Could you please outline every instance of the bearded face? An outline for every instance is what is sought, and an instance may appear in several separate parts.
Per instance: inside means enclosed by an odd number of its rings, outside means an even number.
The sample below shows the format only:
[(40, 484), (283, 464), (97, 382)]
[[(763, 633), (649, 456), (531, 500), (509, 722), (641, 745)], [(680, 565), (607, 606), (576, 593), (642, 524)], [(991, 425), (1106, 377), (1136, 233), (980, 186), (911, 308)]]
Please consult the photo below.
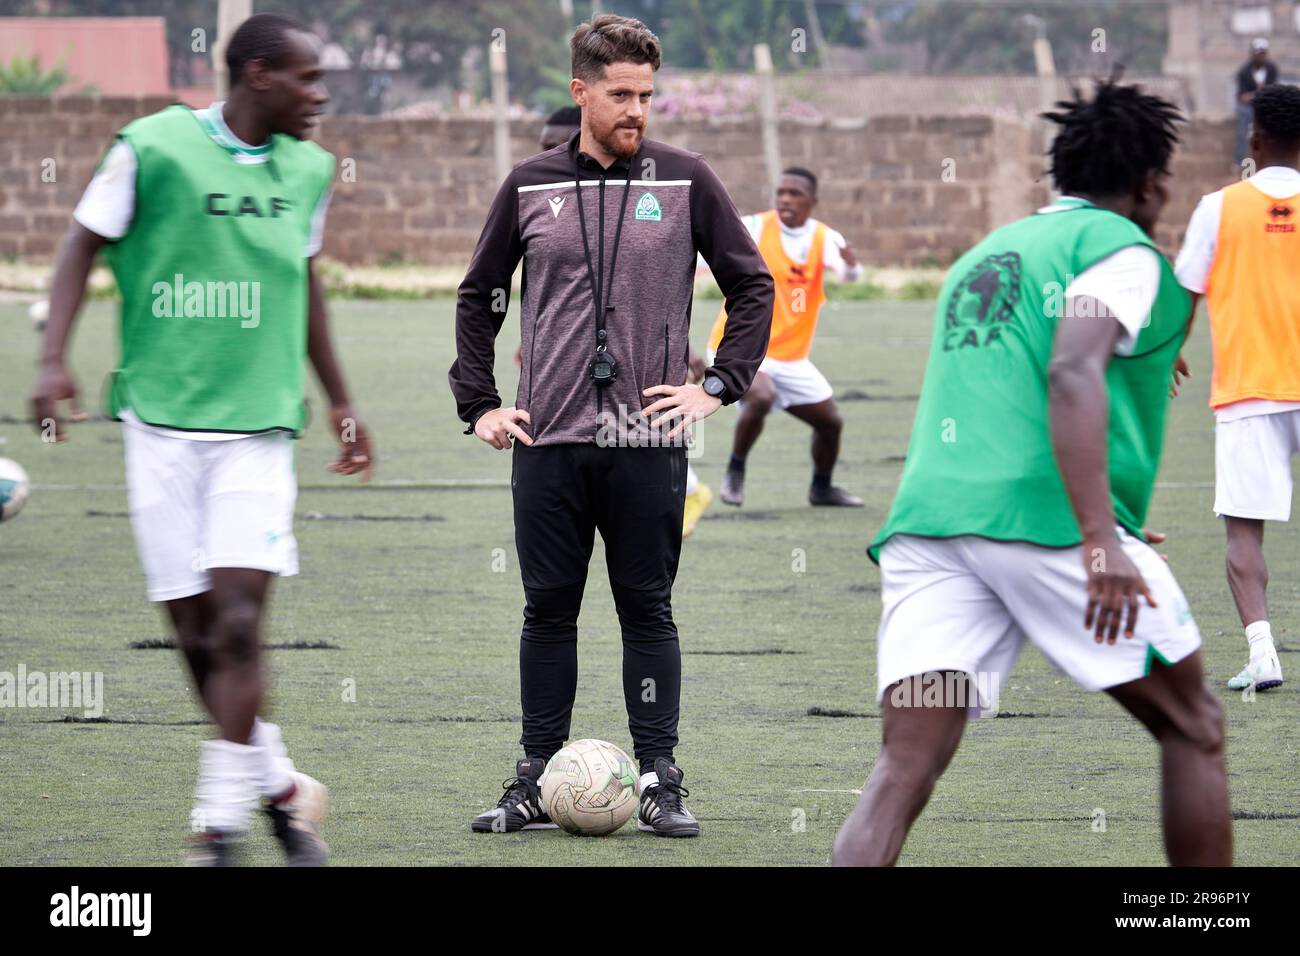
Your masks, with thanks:
[(606, 152), (616, 157), (629, 158), (635, 154), (644, 139), (653, 91), (653, 69), (651, 65), (619, 62), (605, 67), (603, 77), (592, 82), (575, 79), (571, 83), (575, 100), (582, 109), (583, 121), (592, 139)]

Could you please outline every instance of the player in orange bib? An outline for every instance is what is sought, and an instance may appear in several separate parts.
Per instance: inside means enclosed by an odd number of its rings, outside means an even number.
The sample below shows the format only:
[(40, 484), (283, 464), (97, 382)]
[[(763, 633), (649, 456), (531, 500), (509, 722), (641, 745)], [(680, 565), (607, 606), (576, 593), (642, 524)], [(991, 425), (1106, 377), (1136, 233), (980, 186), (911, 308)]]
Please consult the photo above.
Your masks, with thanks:
[(1214, 511), (1225, 520), (1227, 577), (1248, 643), (1247, 666), (1227, 683), (1231, 690), (1270, 690), (1283, 684), (1283, 675), (1271, 632), (1266, 595), (1268, 571), (1263, 552), (1264, 521), (1289, 521), (1293, 490), (1291, 461), (1300, 449), (1300, 286), (1295, 282), (1300, 250), (1300, 88), (1273, 84), (1256, 93), (1251, 149), (1257, 172), (1251, 177), (1204, 197), (1191, 218), (1175, 270), (1183, 287), (1207, 300), (1213, 350), (1210, 403), (1215, 415), (1216, 474)]
[[(827, 269), (844, 281), (855, 281), (862, 272), (855, 255), (843, 236), (810, 216), (817, 202), (817, 176), (799, 166), (785, 169), (776, 192), (776, 208), (743, 220), (757, 244), (777, 287), (768, 353), (743, 401), (737, 403), (740, 413), (733, 438), (733, 451), (723, 479), (721, 501), (734, 506), (742, 505), (746, 457), (761, 433), (767, 414), (775, 408), (784, 410), (813, 427), (812, 455), (814, 468), (808, 501), (814, 506), (862, 506), (862, 500), (831, 483), (832, 472), (838, 457), (843, 423), (830, 384), (809, 358), (819, 312), (826, 298), (822, 279)], [(727, 317), (724, 309), (716, 320), (709, 339), (709, 360), (722, 338)]]

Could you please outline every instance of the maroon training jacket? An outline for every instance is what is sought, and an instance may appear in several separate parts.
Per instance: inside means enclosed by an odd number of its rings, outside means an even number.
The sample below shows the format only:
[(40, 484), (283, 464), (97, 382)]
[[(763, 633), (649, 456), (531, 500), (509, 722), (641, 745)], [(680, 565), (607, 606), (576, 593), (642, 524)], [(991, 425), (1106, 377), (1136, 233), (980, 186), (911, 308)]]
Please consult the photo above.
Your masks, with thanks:
[[(645, 387), (686, 382), (688, 337), (697, 252), (703, 256), (725, 296), (729, 322), (711, 371), (725, 383), (727, 404), (743, 396), (766, 353), (772, 318), (774, 287), (769, 272), (723, 185), (700, 155), (646, 139), (635, 157), (606, 169), (578, 150), (578, 133), (566, 143), (516, 164), (496, 195), (458, 295), (456, 315), (457, 358), (448, 374), (460, 418), (471, 425), (485, 412), (502, 404), (494, 378), (494, 343), (504, 321), (514, 269), (523, 260), (521, 319), (522, 369), (515, 406), (529, 412), (532, 424), (523, 427), (538, 445), (595, 442), (602, 413), (616, 412), (646, 439), (641, 409), (657, 399), (641, 396)], [(598, 389), (587, 373), (596, 345), (595, 282), (598, 260), (603, 262), (602, 291), (606, 308), (607, 347), (618, 363), (615, 383)], [(625, 190), (628, 194), (611, 280), (611, 257)], [(588, 251), (585, 253), (577, 202), (581, 201)]]

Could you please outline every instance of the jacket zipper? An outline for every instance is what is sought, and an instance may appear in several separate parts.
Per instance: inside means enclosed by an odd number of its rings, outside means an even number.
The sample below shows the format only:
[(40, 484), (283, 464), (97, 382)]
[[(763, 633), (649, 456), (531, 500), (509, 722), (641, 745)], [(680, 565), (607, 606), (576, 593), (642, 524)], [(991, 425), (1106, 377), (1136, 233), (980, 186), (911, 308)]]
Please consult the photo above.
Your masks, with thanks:
[[(605, 175), (602, 170), (599, 181), (598, 196), (598, 242), (596, 303), (598, 322), (603, 318), (604, 290), (603, 286), (604, 274), (603, 251), (604, 245), (604, 209)], [(597, 385), (597, 431), (600, 427), (603, 410), (603, 388)]]

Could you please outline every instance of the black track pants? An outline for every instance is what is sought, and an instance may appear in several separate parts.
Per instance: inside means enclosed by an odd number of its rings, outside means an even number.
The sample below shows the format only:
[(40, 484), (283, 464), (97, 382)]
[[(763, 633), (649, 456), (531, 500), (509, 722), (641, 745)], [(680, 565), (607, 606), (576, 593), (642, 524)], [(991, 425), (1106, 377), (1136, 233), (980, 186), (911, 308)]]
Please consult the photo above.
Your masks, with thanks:
[(671, 592), (680, 553), (686, 470), (685, 448), (624, 448), (577, 444), (530, 447), (515, 443), (512, 480), (517, 549), (526, 599), (520, 657), (523, 732), (521, 740), (526, 756), (548, 758), (568, 740), (577, 679), (577, 621), (597, 529), (604, 541), (609, 578), (622, 632), (624, 692), (635, 756), (644, 768), (660, 756), (672, 757), (677, 741), (680, 689), (680, 651), (671, 606)]

